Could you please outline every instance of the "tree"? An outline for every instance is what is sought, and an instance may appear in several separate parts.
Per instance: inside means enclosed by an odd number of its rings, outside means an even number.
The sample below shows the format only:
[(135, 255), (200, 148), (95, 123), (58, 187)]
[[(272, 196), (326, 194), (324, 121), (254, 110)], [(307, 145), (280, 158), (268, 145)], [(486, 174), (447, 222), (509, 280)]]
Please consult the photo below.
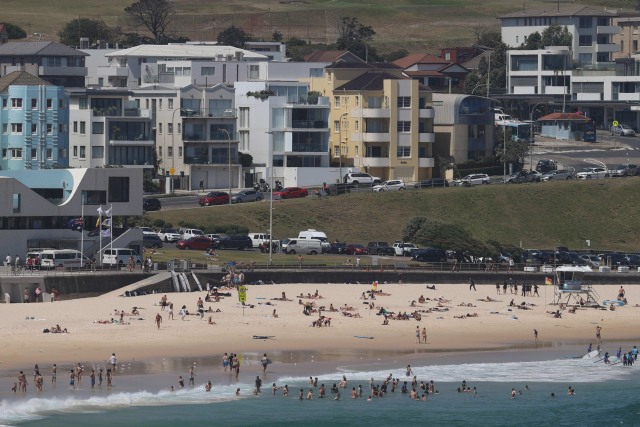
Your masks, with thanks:
[[(495, 149), (496, 156), (501, 163), (515, 163), (519, 165), (523, 165), (525, 157), (529, 154), (529, 147), (527, 143), (523, 141), (513, 141), (511, 129), (507, 128), (503, 131), (500, 130), (496, 131), (496, 137), (497, 143)], [(506, 152), (504, 144), (506, 138)]]
[(400, 50), (393, 51), (383, 55), (382, 56), (385, 62), (391, 62), (409, 55), (409, 51), (405, 49), (398, 49)]
[(5, 23), (5, 28), (7, 32), (9, 40), (10, 39), (19, 39), (26, 38), (27, 36), (26, 32), (20, 27), (17, 25), (9, 23)]
[(542, 45), (542, 37), (539, 32), (536, 31), (528, 36), (527, 37), (524, 43), (521, 44), (521, 48), (528, 50), (535, 50), (540, 49), (545, 47), (543, 46)]
[(336, 43), (336, 48), (340, 50), (347, 50), (364, 60), (372, 59), (377, 60), (378, 58), (377, 54), (373, 48), (369, 46), (367, 42), (371, 40), (376, 33), (371, 26), (366, 26), (358, 22), (358, 18), (342, 17), (337, 24), (337, 28), (338, 37)]
[(280, 31), (276, 30), (275, 29), (272, 35), (272, 41), (278, 42), (282, 42), (283, 40), (283, 35)]
[[(486, 85), (487, 79), (487, 75), (489, 75), (489, 89), (502, 88), (506, 87), (506, 58), (507, 44), (501, 43), (491, 51), (490, 58), (490, 63), (486, 58), (482, 58), (479, 64), (478, 69), (467, 75), (465, 79), (465, 93), (472, 94), (487, 93)], [(478, 91), (477, 88), (484, 86), (483, 91)]]
[(555, 24), (551, 25), (544, 30), (541, 35), (541, 48), (548, 46), (565, 46), (572, 47), (572, 35), (568, 31), (567, 27)]
[(156, 43), (165, 43), (168, 37), (167, 34), (168, 27), (174, 16), (174, 9), (172, 3), (168, 0), (140, 0), (125, 8), (125, 12), (133, 21), (146, 27), (151, 33)]
[(415, 217), (409, 221), (403, 230), (403, 239), (414, 243), (420, 245), (445, 249), (476, 256), (492, 256), (496, 252), (494, 248), (473, 237), (469, 231), (458, 225), (443, 222), (425, 217)]
[(493, 49), (499, 47), (502, 43), (501, 32), (499, 31), (493, 30), (485, 26), (482, 25), (474, 27), (474, 32), (476, 36), (476, 45), (484, 48), (488, 48)]
[(229, 46), (233, 46), (239, 48), (244, 48), (246, 41), (252, 41), (252, 36), (247, 33), (242, 29), (232, 25), (218, 34), (217, 40), (218, 44)]
[(94, 42), (98, 40), (103, 40), (109, 42), (113, 41), (114, 35), (114, 31), (110, 28), (100, 19), (82, 18), (76, 18), (66, 23), (58, 34), (61, 43), (70, 46), (80, 46), (80, 38), (85, 37), (89, 38), (90, 42)]

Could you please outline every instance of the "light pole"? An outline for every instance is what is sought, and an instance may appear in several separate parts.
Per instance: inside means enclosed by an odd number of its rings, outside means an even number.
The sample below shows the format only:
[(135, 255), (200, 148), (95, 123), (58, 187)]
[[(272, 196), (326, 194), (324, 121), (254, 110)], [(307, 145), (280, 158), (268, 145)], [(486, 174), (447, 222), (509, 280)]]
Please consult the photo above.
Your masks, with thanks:
[(535, 104), (531, 110), (530, 111), (530, 141), (531, 139), (530, 146), (530, 170), (534, 170), (532, 165), (533, 161), (533, 146), (535, 138), (534, 137), (533, 112), (534, 114), (534, 112), (538, 106), (543, 104), (543, 102), (538, 102), (540, 103)]
[(342, 138), (343, 122), (343, 118), (348, 116), (348, 113), (345, 112), (340, 115), (339, 122), (339, 151), (339, 182), (342, 182)]
[(267, 131), (269, 142), (269, 165), (270, 187), (269, 217), (269, 246), (268, 250), (269, 256), (269, 266), (271, 266), (273, 261), (272, 257), (273, 227), (273, 131)]
[(229, 205), (233, 204), (231, 200), (232, 196), (231, 192), (232, 188), (232, 184), (231, 163), (231, 138), (230, 134), (228, 130), (224, 128), (218, 128), (218, 131), (225, 132), (227, 136), (228, 142), (228, 170), (229, 192)]

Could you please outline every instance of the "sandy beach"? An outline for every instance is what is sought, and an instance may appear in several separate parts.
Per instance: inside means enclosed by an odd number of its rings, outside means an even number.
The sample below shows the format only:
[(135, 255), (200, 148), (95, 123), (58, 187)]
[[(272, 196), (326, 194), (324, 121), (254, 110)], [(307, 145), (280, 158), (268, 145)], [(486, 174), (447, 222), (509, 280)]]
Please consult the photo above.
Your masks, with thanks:
[[(538, 331), (538, 347), (596, 342), (595, 327), (602, 326), (602, 341), (638, 341), (640, 337), (635, 324), (640, 308), (634, 306), (640, 299), (640, 288), (630, 287), (625, 290), (629, 304), (614, 311), (580, 307), (573, 313), (562, 309), (562, 319), (547, 313), (559, 308), (550, 304), (553, 299), (553, 287), (539, 286), (540, 296), (497, 295), (495, 286), (479, 286), (475, 292), (464, 284), (437, 284), (435, 290), (427, 289), (425, 284), (380, 284), (377, 289), (388, 295), (376, 296), (374, 309), (369, 309), (370, 300), (361, 299), (362, 293), (371, 289), (371, 285), (314, 285), (288, 284), (248, 286), (246, 309), (239, 304), (236, 292), (218, 302), (205, 302), (205, 309), (212, 308), (213, 313), (205, 313), (204, 320), (193, 314), (182, 320), (178, 312), (184, 304), (191, 313), (196, 313), (198, 297), (204, 299), (206, 292), (167, 294), (168, 300), (174, 304), (174, 320), (168, 320), (168, 311), (162, 311), (160, 305), (161, 294), (123, 298), (118, 291), (97, 297), (47, 303), (15, 304), (3, 306), (3, 327), (0, 331), (0, 339), (5, 345), (0, 370), (29, 368), (38, 363), (43, 366), (81, 362), (105, 362), (114, 351), (122, 362), (162, 357), (208, 356), (228, 351), (243, 352), (308, 351), (351, 351), (371, 354), (392, 350), (396, 351), (434, 353), (445, 351), (467, 351), (478, 349), (535, 348), (534, 329)], [(352, 307), (350, 318), (339, 312), (322, 311), (323, 316), (331, 318), (331, 327), (311, 327), (318, 314), (304, 315), (298, 295), (315, 294), (316, 289), (323, 299), (301, 299), (319, 306)], [(383, 325), (384, 317), (377, 314), (381, 307), (394, 313), (421, 311), (421, 320), (389, 320), (389, 325)], [(619, 286), (596, 286), (601, 300), (616, 298)], [(111, 318), (120, 321), (114, 310), (130, 312), (135, 305), (140, 315), (125, 315), (123, 324), (111, 323)], [(416, 326), (427, 329), (427, 343), (416, 343)], [(69, 333), (42, 333), (56, 324), (68, 329)], [(516, 305), (526, 302), (530, 309), (526, 310), (508, 306), (513, 298)], [(154, 324), (158, 312), (163, 319), (160, 329)], [(280, 297), (283, 291), (291, 301), (271, 300)], [(417, 303), (421, 295), (427, 299), (424, 304)], [(498, 301), (492, 302), (479, 301), (488, 297)], [(270, 337), (266, 339), (253, 339), (255, 335)], [(209, 315), (215, 324), (208, 324)]]

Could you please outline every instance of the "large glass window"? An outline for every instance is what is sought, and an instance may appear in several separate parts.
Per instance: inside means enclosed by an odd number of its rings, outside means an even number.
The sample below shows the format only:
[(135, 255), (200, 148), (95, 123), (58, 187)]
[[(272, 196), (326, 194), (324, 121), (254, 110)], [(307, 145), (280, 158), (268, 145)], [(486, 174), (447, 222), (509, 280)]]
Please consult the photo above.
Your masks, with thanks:
[(104, 123), (102, 122), (92, 122), (92, 134), (104, 134)]
[(106, 191), (98, 190), (87, 190), (82, 192), (82, 199), (84, 200), (84, 204), (89, 205), (102, 205), (107, 203), (106, 195)]
[(109, 183), (108, 190), (109, 202), (129, 202), (129, 177), (109, 177)]
[(519, 55), (511, 57), (511, 71), (536, 71), (538, 66), (537, 56), (533, 55)]
[(410, 108), (411, 104), (411, 97), (405, 96), (399, 96), (397, 99), (397, 106), (400, 108)]

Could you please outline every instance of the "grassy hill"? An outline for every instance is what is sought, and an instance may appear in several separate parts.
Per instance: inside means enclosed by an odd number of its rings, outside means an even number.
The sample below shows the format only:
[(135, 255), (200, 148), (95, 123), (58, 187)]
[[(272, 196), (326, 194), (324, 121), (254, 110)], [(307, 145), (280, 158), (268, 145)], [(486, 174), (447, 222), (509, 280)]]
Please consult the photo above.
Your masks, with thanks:
[[(286, 39), (293, 36), (316, 43), (333, 43), (336, 37), (335, 23), (339, 17), (346, 16), (357, 17), (361, 23), (372, 26), (378, 32), (373, 43), (382, 51), (390, 51), (404, 48), (410, 51), (434, 51), (442, 47), (469, 45), (475, 40), (473, 28), (479, 24), (498, 29), (497, 15), (521, 10), (524, 3), (511, 0), (398, 0), (391, 2), (384, 0), (264, 0), (259, 2), (254, 0), (228, 0), (224, 2), (212, 2), (208, 0), (173, 0), (178, 15), (171, 28), (172, 32), (189, 37), (193, 40), (214, 40), (219, 32), (233, 24), (258, 37), (269, 39), (274, 30), (280, 31)], [(59, 0), (47, 2), (40, 0), (3, 0), (2, 21), (20, 25), (30, 34), (37, 32), (46, 34), (45, 39), (54, 39), (63, 25), (71, 19), (82, 17), (103, 19), (109, 26), (120, 26), (125, 31), (143, 31), (128, 22), (123, 10), (135, 0), (112, 0), (108, 2), (93, 0)], [(527, 9), (539, 8), (554, 9), (557, 1), (540, 0), (526, 0)], [(611, 0), (606, 3), (607, 7), (635, 7), (636, 0)], [(576, 1), (560, 0), (561, 4), (590, 4), (602, 6), (602, 0), (586, 0)]]
[[(385, 240), (390, 242), (402, 238), (402, 229), (412, 217), (425, 216), (460, 225), (471, 231), (476, 238), (531, 248), (550, 248), (561, 245), (577, 249), (586, 248), (585, 240), (591, 240), (591, 248), (640, 251), (640, 177), (634, 178), (513, 185), (493, 185), (471, 188), (430, 189), (389, 193), (355, 193), (343, 196), (279, 201), (274, 202), (273, 221), (274, 237), (281, 238), (296, 236), (301, 229), (313, 228), (325, 231), (330, 239), (364, 244), (372, 240)], [(248, 227), (251, 232), (268, 230), (269, 218), (269, 202), (261, 202), (238, 205), (207, 208), (194, 207), (190, 209), (150, 213), (144, 217), (150, 222), (161, 219), (175, 226), (186, 224), (211, 229), (215, 226), (235, 224)]]

